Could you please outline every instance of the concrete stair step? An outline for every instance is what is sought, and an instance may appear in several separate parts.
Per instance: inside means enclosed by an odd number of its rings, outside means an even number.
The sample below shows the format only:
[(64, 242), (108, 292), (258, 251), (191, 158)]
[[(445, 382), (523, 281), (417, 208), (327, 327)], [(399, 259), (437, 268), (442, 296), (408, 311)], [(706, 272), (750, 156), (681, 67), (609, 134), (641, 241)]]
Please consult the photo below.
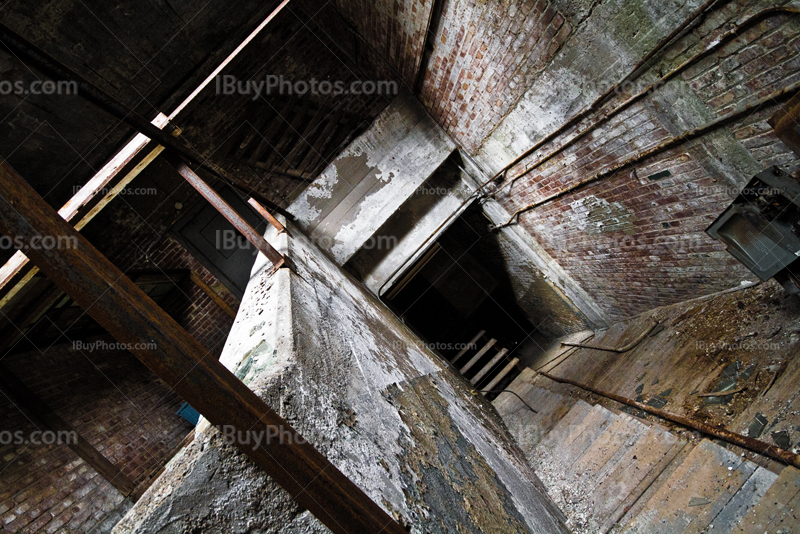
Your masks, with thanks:
[(790, 466), (783, 469), (775, 481), (760, 500), (744, 517), (732, 531), (733, 534), (791, 533), (800, 531), (798, 518), (800, 518), (800, 471)]
[(646, 533), (651, 534), (672, 534), (701, 531), (710, 525), (713, 520), (725, 507), (735, 494), (747, 481), (756, 469), (755, 464), (745, 461), (737, 455), (707, 440), (703, 440), (686, 458), (665, 483), (649, 500), (640, 514), (624, 528), (624, 532), (630, 534)]
[(583, 418), (579, 424), (560, 430), (558, 425), (548, 433), (548, 439), (551, 444), (549, 451), (544, 451), (544, 457), (551, 461), (557, 462), (559, 465), (553, 466), (556, 472), (560, 472), (565, 477), (577, 459), (581, 457), (596, 439), (616, 420), (617, 416), (612, 412), (598, 405), (591, 408), (588, 414)]
[(515, 381), (509, 388), (520, 396), (539, 413), (532, 413), (518, 398), (508, 393), (501, 393), (494, 401), (495, 407), (506, 422), (508, 428), (526, 454), (533, 450), (544, 436), (563, 418), (575, 403), (575, 399), (555, 394), (541, 388)]
[(582, 421), (592, 412), (593, 406), (579, 399), (562, 419), (543, 437), (539, 443), (539, 448), (548, 450), (563, 444), (565, 438), (581, 425)]

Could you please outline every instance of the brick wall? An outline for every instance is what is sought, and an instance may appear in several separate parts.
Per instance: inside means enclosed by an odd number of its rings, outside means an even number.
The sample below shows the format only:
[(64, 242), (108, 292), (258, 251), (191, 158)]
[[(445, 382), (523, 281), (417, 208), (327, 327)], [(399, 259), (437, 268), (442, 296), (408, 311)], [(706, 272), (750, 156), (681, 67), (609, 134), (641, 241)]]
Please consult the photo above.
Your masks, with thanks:
[(469, 152), (474, 152), (483, 140), (508, 111), (512, 109), (528, 87), (571, 34), (572, 26), (550, 1), (544, 0), (521, 2), (446, 2), (434, 44), (434, 48), (420, 97), (435, 119)]
[[(209, 350), (209, 356), (218, 359), (234, 320), (226, 313), (205, 293), (192, 282), (179, 285), (179, 290), (170, 301), (162, 303), (162, 307), (188, 331), (198, 342)], [(197, 273), (201, 279), (220, 295), (233, 310), (238, 309), (238, 301), (224, 286), (187, 251), (176, 241), (170, 237), (165, 237), (155, 248), (147, 260), (138, 262), (143, 268), (167, 271), (171, 269), (188, 269)]]
[[(401, 78), (410, 86), (414, 86), (426, 40), (426, 32), (434, 0), (336, 0), (329, 2), (318, 0), (307, 0), (305, 12), (319, 21), (324, 28), (340, 39), (336, 44), (360, 59), (359, 65), (385, 79)], [(361, 39), (352, 40), (351, 29), (360, 35)]]
[[(69, 345), (58, 345), (44, 351), (5, 357), (3, 361), (40, 398), (137, 484), (145, 482), (169, 460), (169, 454), (191, 430), (191, 425), (175, 414), (182, 401), (127, 351), (76, 351)], [(0, 525), (4, 532), (87, 532), (123, 502), (123, 496), (65, 445), (9, 445), (0, 445)], [(22, 431), (26, 436), (37, 428), (4, 396), (0, 396), (0, 418), (3, 430)]]
[[(793, 172), (800, 168), (800, 161), (775, 137), (766, 121), (779, 107), (772, 102), (717, 132), (638, 162), (607, 178), (522, 215), (519, 221), (601, 306), (614, 319), (626, 317), (651, 308), (722, 290), (756, 278), (704, 232), (755, 172), (774, 164)], [(800, 80), (800, 60), (789, 51), (797, 48), (800, 23), (795, 16), (779, 15), (767, 18), (715, 54), (686, 70), (679, 80), (646, 97), (516, 182), (512, 190), (505, 189), (497, 198), (510, 213), (548, 197), (613, 166), (630, 157)], [(729, 4), (651, 61), (652, 69), (632, 86), (636, 91), (624, 91), (597, 113), (590, 114), (575, 127), (513, 168), (509, 174), (512, 178), (584, 129), (601, 115), (653, 81), (707, 47), (736, 20), (740, 21), (766, 7), (763, 2), (742, 2)]]

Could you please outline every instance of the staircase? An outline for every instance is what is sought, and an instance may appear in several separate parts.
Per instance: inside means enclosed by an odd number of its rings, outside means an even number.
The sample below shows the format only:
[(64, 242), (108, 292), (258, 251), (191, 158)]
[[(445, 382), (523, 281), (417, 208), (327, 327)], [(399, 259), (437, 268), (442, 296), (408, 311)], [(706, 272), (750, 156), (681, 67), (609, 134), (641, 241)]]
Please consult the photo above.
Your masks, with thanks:
[(512, 358), (508, 356), (508, 350), (499, 346), (496, 339), (487, 337), (485, 330), (480, 330), (450, 362), (469, 382), (490, 399), (495, 399), (498, 390), (518, 376), (522, 369), (517, 357)]
[(568, 517), (570, 528), (576, 533), (668, 534), (686, 533), (770, 534), (800, 532), (800, 470), (787, 466), (778, 475), (706, 439), (696, 444), (683, 441), (660, 425), (534, 386), (535, 372), (526, 368), (508, 388), (518, 394), (539, 413), (534, 413), (512, 394), (502, 393), (493, 402), (553, 499)]

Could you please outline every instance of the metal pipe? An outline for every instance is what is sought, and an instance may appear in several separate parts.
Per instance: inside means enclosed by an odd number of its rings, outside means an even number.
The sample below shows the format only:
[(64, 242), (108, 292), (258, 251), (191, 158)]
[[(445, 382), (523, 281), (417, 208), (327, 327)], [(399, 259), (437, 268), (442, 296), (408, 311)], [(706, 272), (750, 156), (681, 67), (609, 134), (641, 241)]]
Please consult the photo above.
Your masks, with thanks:
[(728, 442), (738, 446), (800, 468), (800, 456), (781, 448), (762, 441), (729, 431), (720, 426), (714, 426), (668, 412), (622, 396), (600, 390), (578, 382), (564, 378), (556, 377), (540, 370), (538, 374), (557, 382), (571, 385), (603, 397), (634, 407), (675, 423), (697, 430), (703, 433)]
[[(155, 126), (148, 120), (113, 97), (9, 28), (0, 22), (0, 41), (16, 56), (54, 80), (74, 82), (78, 88), (78, 95), (92, 104), (124, 123), (129, 127), (155, 141), (159, 144), (180, 154), (193, 163), (205, 168), (233, 186), (241, 189), (241, 184), (226, 171), (213, 163), (177, 138)], [(283, 215), (293, 219), (290, 214), (270, 201), (259, 196), (258, 201)]]
[(273, 264), (273, 272), (281, 267), (284, 263), (284, 256), (277, 251), (246, 221), (212, 188), (190, 168), (184, 163), (178, 155), (168, 151), (165, 155), (167, 162), (208, 201), (252, 244)]
[(596, 350), (609, 352), (622, 353), (628, 352), (636, 347), (658, 326), (659, 322), (653, 321), (650, 327), (633, 341), (620, 348), (606, 347), (588, 345), (577, 343), (561, 342), (561, 346), (566, 346)]
[[(576, 122), (586, 113), (594, 109), (602, 103), (620, 86), (638, 71), (647, 61), (653, 57), (707, 9), (719, 0), (709, 0), (689, 17), (675, 30), (665, 38), (638, 63), (632, 71), (600, 97), (585, 111), (577, 115), (558, 129), (550, 134), (520, 156), (491, 178), (483, 183), (463, 202), (459, 208), (438, 227), (435, 232), (416, 249), (414, 256), (421, 249), (425, 247), (432, 237), (436, 235), (441, 228), (448, 224), (455, 214), (459, 214), (465, 205), (490, 184), (501, 178), (505, 180), (507, 174), (510, 169), (539, 148), (562, 133)], [(405, 263), (396, 269), (378, 291), (379, 297), (385, 287), (405, 265)]]
[[(557, 129), (546, 136), (532, 147), (527, 150), (494, 176), (493, 180), (502, 175), (506, 176), (511, 169), (537, 150), (560, 135), (590, 112), (596, 109), (610, 97), (618, 88), (635, 74), (643, 66), (692, 23), (704, 12), (720, 0), (709, 0), (688, 17), (683, 23), (661, 41), (645, 56), (635, 66), (624, 78), (615, 84), (599, 97), (585, 110), (577, 114)], [(519, 177), (512, 178), (511, 187)], [(731, 0), (724, 0), (725, 4)]]
[[(643, 91), (632, 97), (607, 113), (590, 126), (562, 145), (530, 166), (526, 166), (524, 170), (507, 184), (502, 185), (495, 195), (507, 185), (512, 188), (515, 182), (554, 157), (608, 121), (619, 113), (653, 92), (695, 63), (711, 54), (727, 44), (732, 40), (740, 36), (740, 33), (763, 19), (776, 14), (795, 14), (800, 13), (800, 9), (789, 7), (773, 7), (762, 11), (751, 17), (744, 22), (715, 41), (713, 45), (683, 63)], [(552, 135), (543, 140), (544, 142), (553, 139)], [(541, 147), (541, 142), (536, 148)]]
[(519, 209), (506, 222), (491, 228), (493, 231), (510, 225), (520, 214), (541, 206), (609, 176), (627, 166), (670, 149), (687, 141), (694, 139), (734, 121), (742, 116), (753, 112), (753, 110), (771, 101), (777, 101), (785, 99), (800, 88), (800, 81), (744, 107), (718, 118), (698, 128), (686, 132), (680, 136), (671, 139), (657, 146), (642, 152), (612, 167), (546, 198)]

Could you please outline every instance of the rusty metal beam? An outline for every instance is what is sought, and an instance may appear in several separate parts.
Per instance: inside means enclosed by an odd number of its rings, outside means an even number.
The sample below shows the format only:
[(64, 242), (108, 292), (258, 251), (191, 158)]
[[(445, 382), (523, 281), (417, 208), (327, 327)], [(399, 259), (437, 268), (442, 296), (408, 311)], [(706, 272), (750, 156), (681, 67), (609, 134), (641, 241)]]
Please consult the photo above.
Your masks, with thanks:
[(28, 243), (43, 236), (64, 236), (74, 247), (32, 248), (27, 251), (33, 262), (119, 341), (139, 348), (130, 351), (178, 394), (198, 410), (213, 425), (229, 425), (243, 433), (257, 432), (261, 435), (280, 436), (257, 448), (240, 441), (233, 444), (249, 457), (334, 533), (384, 532), (388, 534), (405, 534), (406, 531), (229, 370), (213, 358), (206, 357), (207, 351), (116, 267), (57, 214), (13, 169), (0, 159), (0, 231)]
[(211, 187), (199, 176), (175, 153), (167, 151), (164, 156), (169, 164), (207, 200), (252, 244), (272, 263), (274, 272), (284, 264), (284, 257), (278, 252), (243, 218)]
[[(572, 380), (555, 376), (539, 370), (538, 374), (557, 382), (571, 385), (595, 394), (633, 407), (658, 416), (667, 420), (695, 430), (757, 453), (764, 455), (793, 466), (800, 468), (800, 456), (777, 446), (762, 441), (729, 431), (721, 426), (714, 426), (682, 416), (618, 395), (600, 390)], [(726, 395), (722, 391), (718, 396)]]
[[(184, 142), (155, 126), (148, 120), (113, 97), (6, 26), (0, 22), (0, 42), (17, 57), (54, 80), (75, 82), (78, 88), (78, 95), (102, 110), (116, 118), (131, 128), (153, 140), (159, 144), (180, 154), (191, 162), (205, 168), (231, 185), (240, 188), (244, 187), (239, 181), (230, 176), (228, 172), (213, 163)], [(269, 200), (259, 196), (258, 201), (293, 221), (293, 216)]]
[(98, 451), (69, 424), (59, 416), (30, 390), (20, 379), (0, 363), (0, 388), (18, 408), (23, 409), (39, 429), (45, 429), (65, 438), (67, 446), (125, 496), (129, 496), (134, 492), (135, 486), (132, 480), (122, 473), (120, 469), (113, 464)]
[(276, 229), (279, 234), (287, 232), (286, 231), (285, 227), (256, 200), (257, 199), (251, 198), (248, 200), (248, 204), (252, 207), (263, 217)]

